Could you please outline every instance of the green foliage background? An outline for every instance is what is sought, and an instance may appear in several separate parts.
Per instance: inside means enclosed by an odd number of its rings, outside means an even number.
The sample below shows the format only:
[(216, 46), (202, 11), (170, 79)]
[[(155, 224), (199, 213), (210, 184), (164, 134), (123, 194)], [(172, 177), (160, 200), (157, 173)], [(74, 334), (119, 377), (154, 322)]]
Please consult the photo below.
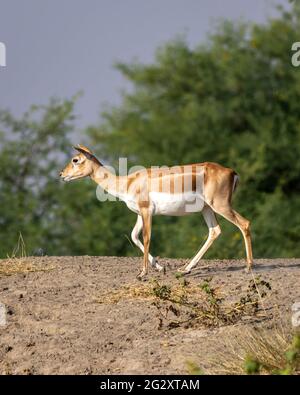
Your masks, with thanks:
[[(295, 1), (290, 12), (282, 10), (280, 16), (262, 25), (222, 21), (205, 43), (192, 50), (184, 39), (176, 39), (158, 49), (153, 64), (147, 65), (136, 63), (115, 65), (132, 86), (131, 92), (123, 94), (121, 106), (110, 108), (102, 115), (100, 123), (86, 128), (83, 139), (105, 162), (117, 166), (118, 157), (127, 157), (130, 165), (171, 165), (210, 161), (232, 167), (240, 174), (240, 182), (233, 206), (243, 215), (251, 220), (255, 257), (300, 257), (300, 159), (300, 69), (291, 65), (291, 43), (300, 40), (300, 4)], [(45, 253), (49, 255), (138, 255), (138, 250), (128, 241), (135, 219), (122, 202), (100, 202), (96, 199), (95, 186), (89, 179), (66, 184), (59, 181), (58, 173), (71, 157), (72, 131), (77, 122), (73, 115), (76, 98), (63, 101), (52, 99), (47, 107), (33, 107), (19, 120), (6, 111), (0, 111), (0, 200), (1, 204), (0, 227), (0, 256), (4, 257), (12, 251), (21, 231), (29, 254)], [(152, 249), (154, 256), (191, 257), (207, 237), (207, 231), (200, 214), (182, 218), (168, 217), (154, 217)], [(240, 232), (233, 226), (220, 218), (223, 233), (205, 257), (225, 258), (244, 257), (244, 248)]]

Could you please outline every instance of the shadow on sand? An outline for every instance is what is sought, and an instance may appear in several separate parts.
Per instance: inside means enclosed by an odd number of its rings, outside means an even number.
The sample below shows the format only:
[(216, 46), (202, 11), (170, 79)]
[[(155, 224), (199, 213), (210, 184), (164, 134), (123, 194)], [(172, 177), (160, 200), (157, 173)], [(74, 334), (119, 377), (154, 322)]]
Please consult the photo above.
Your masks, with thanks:
[[(209, 275), (214, 275), (222, 273), (239, 272), (237, 271), (245, 272), (245, 265), (235, 266), (225, 266), (221, 268), (214, 268), (212, 263), (212, 266), (199, 267), (185, 277), (190, 277), (197, 278), (206, 277)], [(253, 266), (253, 273), (266, 272), (271, 270), (286, 269), (300, 269), (300, 264), (298, 263), (281, 264), (279, 261), (278, 263), (270, 264), (258, 263)]]

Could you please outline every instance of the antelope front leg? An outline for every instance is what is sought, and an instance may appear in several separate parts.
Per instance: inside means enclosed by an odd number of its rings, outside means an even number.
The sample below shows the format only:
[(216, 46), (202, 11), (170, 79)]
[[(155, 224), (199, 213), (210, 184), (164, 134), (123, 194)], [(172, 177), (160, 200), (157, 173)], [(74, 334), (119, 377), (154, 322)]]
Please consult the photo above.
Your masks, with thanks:
[(143, 265), (142, 270), (138, 276), (136, 278), (140, 279), (148, 273), (149, 252), (151, 236), (151, 228), (152, 216), (149, 207), (144, 207), (140, 209), (141, 215), (143, 222), (143, 232), (144, 252)]
[[(136, 223), (132, 231), (131, 236), (133, 242), (142, 252), (144, 255), (144, 246), (139, 239), (139, 235), (143, 228), (143, 223), (142, 216), (138, 215)], [(160, 265), (154, 257), (149, 253), (148, 255), (149, 257), (149, 261), (152, 267), (158, 270), (159, 271), (163, 271), (164, 267)]]

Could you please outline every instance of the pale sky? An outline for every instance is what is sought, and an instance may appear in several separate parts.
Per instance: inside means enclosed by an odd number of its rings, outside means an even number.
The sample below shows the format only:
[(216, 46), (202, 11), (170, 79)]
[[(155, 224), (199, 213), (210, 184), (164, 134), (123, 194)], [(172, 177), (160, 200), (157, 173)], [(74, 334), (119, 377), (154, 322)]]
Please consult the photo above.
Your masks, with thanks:
[(135, 59), (146, 63), (152, 61), (156, 47), (184, 32), (191, 47), (205, 40), (207, 32), (212, 31), (214, 23), (219, 17), (234, 20), (240, 18), (251, 21), (262, 22), (275, 13), (273, 4), (287, 4), (287, 0), (0, 0), (0, 41), (6, 45), (7, 55), (7, 67), (0, 67), (0, 108), (10, 109), (15, 115), (20, 115), (32, 104), (45, 104), (51, 96), (68, 98), (81, 90), (85, 93), (79, 100), (75, 111), (80, 118), (76, 125), (80, 128), (97, 121), (104, 103), (115, 104), (120, 103), (120, 91), (128, 86), (120, 74), (112, 67), (115, 61), (129, 62)]

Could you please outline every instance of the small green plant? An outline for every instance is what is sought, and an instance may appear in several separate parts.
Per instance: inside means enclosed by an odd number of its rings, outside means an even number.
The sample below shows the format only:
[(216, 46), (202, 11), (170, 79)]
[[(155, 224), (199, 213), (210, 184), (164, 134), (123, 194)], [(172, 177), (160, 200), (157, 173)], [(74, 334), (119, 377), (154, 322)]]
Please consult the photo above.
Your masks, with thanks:
[(186, 364), (188, 372), (191, 375), (203, 375), (204, 373), (203, 371), (195, 362), (191, 361), (187, 361)]
[(153, 292), (156, 297), (161, 299), (163, 300), (167, 300), (170, 298), (171, 292), (171, 287), (167, 285), (160, 285), (157, 281), (153, 288)]
[(207, 300), (211, 306), (215, 306), (215, 307), (219, 306), (223, 299), (218, 297), (217, 294), (216, 290), (211, 286), (212, 277), (211, 277), (201, 282), (203, 283), (199, 285), (200, 287), (204, 292), (206, 294)]
[(246, 374), (250, 375), (259, 373), (260, 370), (262, 365), (261, 364), (260, 362), (250, 356), (246, 356), (244, 363), (244, 369)]
[[(167, 322), (167, 327), (172, 328), (180, 326), (188, 326), (203, 325), (209, 327), (233, 324), (239, 321), (244, 315), (253, 316), (259, 311), (261, 300), (267, 295), (267, 291), (271, 289), (270, 285), (266, 280), (256, 279), (250, 280), (246, 291), (246, 295), (242, 295), (238, 301), (226, 306), (224, 298), (220, 297), (217, 289), (212, 286), (212, 278), (208, 278), (198, 285), (191, 285), (186, 279), (181, 276), (176, 276), (178, 282), (177, 286), (161, 285), (156, 281), (153, 287), (152, 292), (155, 297), (155, 301), (153, 303), (159, 311), (159, 328), (162, 328), (164, 322)], [(170, 318), (170, 313), (173, 313)]]

